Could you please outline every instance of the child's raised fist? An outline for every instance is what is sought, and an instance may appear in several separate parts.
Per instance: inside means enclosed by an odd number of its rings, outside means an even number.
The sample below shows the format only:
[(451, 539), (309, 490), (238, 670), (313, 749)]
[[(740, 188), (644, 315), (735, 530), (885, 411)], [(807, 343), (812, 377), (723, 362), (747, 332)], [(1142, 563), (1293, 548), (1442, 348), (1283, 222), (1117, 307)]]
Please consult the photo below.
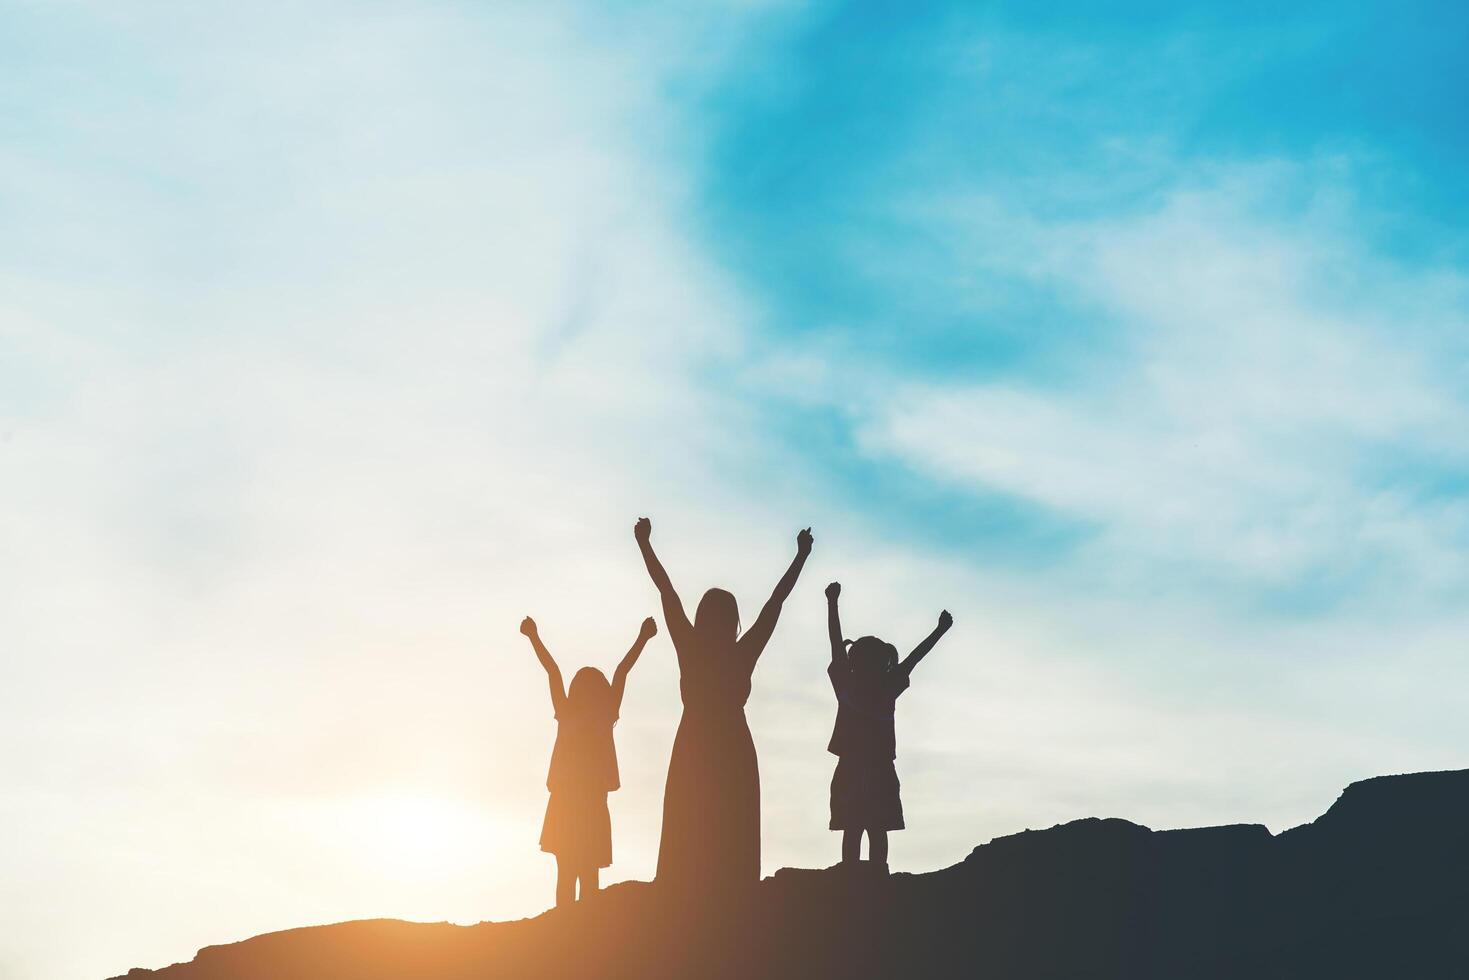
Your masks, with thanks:
[(530, 616), (526, 616), (522, 621), (520, 625), (520, 632), (528, 637), (532, 637), (536, 635), (537, 631), (537, 627), (534, 621)]
[(640, 631), (640, 637), (645, 640), (654, 636), (657, 632), (657, 624), (653, 617), (646, 617), (642, 624)]
[(832, 582), (826, 587), (825, 592), (826, 597), (832, 601), (836, 601), (841, 593), (841, 584), (838, 582)]
[(953, 617), (947, 610), (943, 610), (940, 614), (938, 622), (939, 628), (946, 631), (953, 625)]
[(641, 542), (648, 541), (650, 538), (652, 525), (650, 519), (646, 517), (641, 517), (636, 522), (634, 528), (635, 539)]

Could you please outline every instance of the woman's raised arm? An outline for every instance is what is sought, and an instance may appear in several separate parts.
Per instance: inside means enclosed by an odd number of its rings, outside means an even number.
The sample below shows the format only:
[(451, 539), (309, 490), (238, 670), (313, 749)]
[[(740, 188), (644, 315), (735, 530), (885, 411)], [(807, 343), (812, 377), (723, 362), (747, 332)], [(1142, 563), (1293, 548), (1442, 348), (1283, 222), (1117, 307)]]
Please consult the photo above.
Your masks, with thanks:
[(635, 523), (634, 534), (649, 574), (660, 595), (664, 612), (664, 617), (676, 650), (692, 631), (692, 627), (683, 608), (680, 597), (674, 588), (666, 571), (657, 556), (651, 543), (651, 520), (644, 516)]
[(740, 644), (753, 660), (758, 658), (771, 637), (785, 600), (791, 592), (810, 553), (814, 540), (809, 527), (799, 532), (797, 536), (797, 553), (762, 609), (756, 621), (740, 639)]

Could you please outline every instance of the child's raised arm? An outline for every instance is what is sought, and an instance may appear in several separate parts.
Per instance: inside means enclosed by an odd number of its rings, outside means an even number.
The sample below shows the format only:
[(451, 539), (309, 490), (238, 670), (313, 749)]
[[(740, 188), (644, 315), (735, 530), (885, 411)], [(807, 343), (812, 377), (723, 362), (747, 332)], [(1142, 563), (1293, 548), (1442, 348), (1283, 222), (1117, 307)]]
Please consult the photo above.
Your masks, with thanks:
[(898, 670), (908, 674), (931, 650), (952, 625), (953, 621), (951, 614), (945, 609), (940, 615), (937, 626), (898, 666)]
[(751, 653), (752, 657), (758, 658), (772, 634), (785, 600), (789, 596), (810, 553), (813, 545), (813, 538), (809, 526), (797, 534), (797, 552), (787, 570), (777, 584), (755, 622), (740, 640), (740, 646)]
[(661, 597), (665, 618), (677, 652), (682, 639), (693, 631), (683, 607), (680, 598), (651, 544), (651, 520), (643, 516), (635, 523), (634, 534), (648, 572)]
[(532, 618), (528, 616), (523, 619), (519, 629), (530, 641), (540, 663), (547, 672), (553, 709), (559, 715), (566, 698), (563, 679), (559, 668), (554, 659), (543, 644), (538, 634), (537, 626)]
[(639, 658), (646, 644), (657, 632), (657, 626), (653, 617), (648, 617), (642, 623), (639, 634), (634, 643), (615, 670), (612, 684), (614, 708), (619, 707), (623, 698), (627, 676)]
[(837, 666), (846, 662), (846, 648), (840, 623), (838, 603), (841, 587), (840, 582), (831, 582), (824, 591), (828, 601), (828, 625), (832, 663)]

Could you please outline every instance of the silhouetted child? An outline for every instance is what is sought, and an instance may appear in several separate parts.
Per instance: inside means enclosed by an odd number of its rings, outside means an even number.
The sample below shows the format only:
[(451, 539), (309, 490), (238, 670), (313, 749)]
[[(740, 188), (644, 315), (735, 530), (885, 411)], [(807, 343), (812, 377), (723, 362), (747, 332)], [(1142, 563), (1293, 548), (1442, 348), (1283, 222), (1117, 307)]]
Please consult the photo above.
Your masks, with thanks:
[(829, 751), (839, 757), (830, 790), (830, 829), (843, 831), (842, 864), (854, 868), (860, 859), (862, 833), (868, 836), (870, 862), (885, 873), (887, 869), (888, 832), (905, 828), (895, 763), (895, 700), (909, 685), (911, 671), (953, 624), (948, 610), (941, 612), (937, 627), (899, 664), (896, 647), (873, 636), (864, 636), (854, 642), (843, 640), (838, 608), (841, 585), (833, 581), (826, 589), (831, 656), (828, 673), (839, 704)]
[(557, 857), (556, 905), (564, 906), (576, 901), (579, 879), (582, 899), (598, 891), (599, 869), (610, 865), (612, 859), (610, 821), (606, 795), (620, 786), (613, 734), (629, 673), (649, 639), (658, 632), (654, 619), (645, 618), (637, 639), (616, 669), (611, 685), (599, 669), (584, 666), (575, 675), (567, 693), (558, 666), (541, 641), (534, 621), (527, 616), (519, 628), (529, 639), (549, 679), (551, 697), (558, 729), (547, 781), (550, 796), (540, 839), (540, 848)]

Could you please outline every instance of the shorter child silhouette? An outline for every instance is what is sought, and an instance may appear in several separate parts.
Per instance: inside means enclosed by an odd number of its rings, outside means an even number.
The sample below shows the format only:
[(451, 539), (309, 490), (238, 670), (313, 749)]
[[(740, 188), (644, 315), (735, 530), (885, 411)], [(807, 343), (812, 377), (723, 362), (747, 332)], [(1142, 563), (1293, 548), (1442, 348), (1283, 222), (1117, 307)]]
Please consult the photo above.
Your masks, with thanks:
[(899, 664), (896, 647), (873, 636), (864, 636), (854, 642), (843, 640), (838, 607), (841, 583), (832, 582), (826, 589), (831, 656), (828, 672), (839, 706), (828, 751), (839, 757), (830, 792), (830, 829), (843, 831), (842, 864), (854, 868), (860, 860), (862, 833), (868, 834), (870, 862), (885, 873), (887, 869), (888, 831), (905, 829), (895, 760), (895, 702), (909, 686), (911, 671), (953, 624), (949, 612), (942, 611), (937, 627)]
[(599, 869), (610, 865), (612, 859), (610, 819), (606, 796), (620, 786), (613, 734), (628, 674), (657, 628), (653, 618), (645, 619), (635, 642), (616, 669), (611, 685), (597, 668), (584, 667), (575, 674), (568, 693), (564, 690), (560, 670), (541, 640), (534, 620), (526, 616), (519, 630), (528, 637), (549, 679), (551, 698), (558, 729), (547, 781), (550, 795), (540, 839), (540, 848), (557, 857), (556, 905), (564, 906), (576, 901), (579, 879), (582, 899), (598, 891)]

